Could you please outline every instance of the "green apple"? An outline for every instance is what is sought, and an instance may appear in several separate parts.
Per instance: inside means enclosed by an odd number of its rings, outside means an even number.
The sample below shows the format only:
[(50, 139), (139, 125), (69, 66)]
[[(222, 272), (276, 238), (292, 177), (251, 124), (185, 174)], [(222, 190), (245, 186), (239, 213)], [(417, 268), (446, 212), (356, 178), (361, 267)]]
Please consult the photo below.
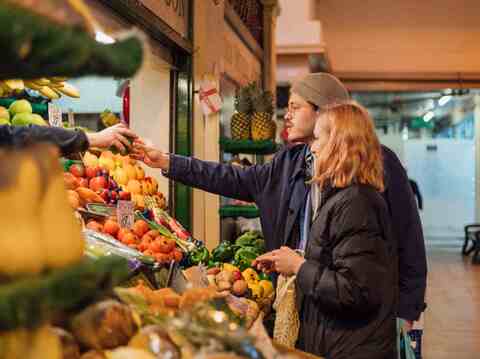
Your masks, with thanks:
[(15, 115), (12, 120), (12, 125), (17, 126), (26, 126), (30, 125), (47, 126), (47, 124), (43, 118), (40, 115), (36, 114), (25, 113), (21, 113)]
[[(5, 107), (0, 106), (0, 120), (3, 122), (0, 124), (9, 124), (10, 122), (10, 115), (8, 111)], [(8, 123), (4, 123), (5, 120)]]
[(25, 113), (30, 114), (33, 112), (32, 107), (29, 101), (28, 101), (24, 99), (20, 100), (17, 100), (12, 103), (9, 107), (9, 111), (11, 116), (13, 117), (18, 114), (22, 114)]

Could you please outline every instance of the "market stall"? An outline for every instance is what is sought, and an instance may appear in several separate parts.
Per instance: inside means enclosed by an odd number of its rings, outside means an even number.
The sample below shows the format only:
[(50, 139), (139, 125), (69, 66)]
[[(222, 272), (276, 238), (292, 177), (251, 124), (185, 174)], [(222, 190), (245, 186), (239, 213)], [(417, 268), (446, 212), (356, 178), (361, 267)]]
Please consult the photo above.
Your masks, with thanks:
[[(222, 243), (211, 251), (206, 250), (202, 239), (195, 239), (176, 216), (156, 179), (126, 153), (92, 148), (85, 152), (60, 158), (55, 148), (46, 144), (32, 144), (25, 148), (3, 149), (0, 153), (2, 230), (0, 244), (0, 358), (17, 358), (86, 359), (234, 357), (257, 359), (299, 355), (273, 344), (262, 326), (263, 316), (270, 311), (274, 296), (274, 289), (270, 278), (252, 268), (252, 261), (265, 250), (261, 233), (250, 231), (237, 238), (234, 243)], [(95, 42), (93, 17), (82, 1), (67, 1), (59, 8), (53, 8), (55, 2), (43, 2), (35, 12), (21, 0), (13, 0), (0, 4), (0, 15), (4, 20), (16, 23), (15, 31), (1, 33), (0, 48), (9, 50), (13, 57), (4, 59), (0, 64), (1, 93), (0, 114), (2, 125), (79, 127), (58, 114), (51, 102), (63, 96), (78, 98), (82, 93), (69, 83), (73, 77), (92, 74), (130, 78), (139, 70), (145, 55), (145, 37), (137, 32), (111, 44)], [(105, 110), (99, 120), (105, 128), (116, 123), (126, 115)]]

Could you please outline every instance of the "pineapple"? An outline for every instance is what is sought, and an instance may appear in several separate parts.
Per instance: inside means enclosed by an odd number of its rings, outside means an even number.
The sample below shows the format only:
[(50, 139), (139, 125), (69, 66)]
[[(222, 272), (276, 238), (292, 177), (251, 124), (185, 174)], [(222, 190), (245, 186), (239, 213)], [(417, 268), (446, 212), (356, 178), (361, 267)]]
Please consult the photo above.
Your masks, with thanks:
[(272, 120), (273, 112), (273, 96), (271, 92), (267, 91), (258, 90), (253, 98), (253, 102), (254, 112), (252, 116), (251, 127), (251, 134), (254, 141), (274, 139), (276, 132), (276, 123)]
[(231, 119), (231, 135), (232, 139), (237, 140), (248, 140), (250, 137), (251, 128), (250, 127), (250, 122), (252, 110), (252, 106), (251, 93), (252, 85), (248, 85), (248, 86), (241, 88), (236, 96), (235, 101), (235, 112)]

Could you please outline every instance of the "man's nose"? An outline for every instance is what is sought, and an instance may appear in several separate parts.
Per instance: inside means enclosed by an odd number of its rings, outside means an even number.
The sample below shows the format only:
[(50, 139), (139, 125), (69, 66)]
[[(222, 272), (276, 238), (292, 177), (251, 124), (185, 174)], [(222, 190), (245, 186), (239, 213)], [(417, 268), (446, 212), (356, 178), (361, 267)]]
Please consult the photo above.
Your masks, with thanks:
[(289, 120), (291, 119), (291, 115), (289, 109), (288, 111), (288, 107), (285, 111), (284, 120)]

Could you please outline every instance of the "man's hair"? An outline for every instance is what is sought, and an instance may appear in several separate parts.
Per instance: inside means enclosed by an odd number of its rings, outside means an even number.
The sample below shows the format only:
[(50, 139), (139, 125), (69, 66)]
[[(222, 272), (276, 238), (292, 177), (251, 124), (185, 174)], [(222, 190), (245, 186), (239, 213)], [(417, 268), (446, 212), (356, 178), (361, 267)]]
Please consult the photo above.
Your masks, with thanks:
[(334, 187), (343, 188), (356, 183), (369, 185), (380, 191), (384, 190), (384, 178), (381, 146), (375, 131), (373, 120), (365, 108), (355, 102), (349, 101), (326, 106), (320, 110), (319, 121), (324, 121), (324, 127), (328, 133), (328, 140), (321, 150), (316, 154), (315, 173), (312, 182), (319, 184), (320, 188), (324, 188), (328, 183)]

